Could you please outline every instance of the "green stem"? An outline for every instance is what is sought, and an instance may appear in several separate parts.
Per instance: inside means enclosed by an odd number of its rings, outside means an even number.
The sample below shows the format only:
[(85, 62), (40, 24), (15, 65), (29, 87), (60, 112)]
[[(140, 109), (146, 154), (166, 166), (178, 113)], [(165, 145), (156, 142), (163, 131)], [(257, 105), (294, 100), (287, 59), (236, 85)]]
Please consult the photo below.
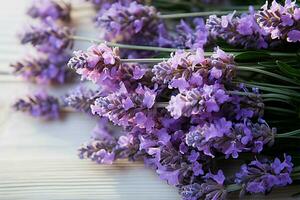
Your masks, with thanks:
[[(180, 50), (187, 51), (191, 51), (191, 49), (187, 49), (169, 48), (159, 47), (153, 46), (133, 45), (116, 43), (112, 42), (108, 42), (104, 40), (96, 39), (80, 36), (74, 35), (70, 35), (69, 38), (70, 39), (81, 41), (83, 41), (93, 43), (106, 43), (108, 46), (113, 47), (117, 47), (127, 49), (139, 50), (152, 51), (170, 52), (174, 52)], [(297, 54), (291, 53), (287, 53), (273, 52), (269, 52), (270, 55), (273, 56), (277, 57), (286, 56), (291, 57), (289, 56), (294, 56)], [(225, 52), (227, 53), (235, 55), (239, 55), (241, 53), (239, 52)], [(210, 56), (214, 53), (212, 52), (207, 52), (206, 51), (205, 56)], [(137, 61), (139, 60), (137, 59), (136, 59)], [(159, 63), (159, 58), (158, 61)]]
[(295, 81), (294, 80), (277, 74), (270, 72), (255, 68), (248, 67), (242, 66), (237, 67), (238, 70), (243, 71), (248, 71), (260, 73), (277, 79), (291, 83), (298, 85), (300, 85), (300, 83)]
[(254, 87), (259, 89), (263, 91), (273, 92), (276, 93), (280, 94), (284, 94), (288, 96), (300, 97), (300, 94), (295, 91), (288, 90), (284, 90), (278, 89), (274, 86), (275, 87), (268, 87), (262, 86), (246, 83), (244, 83), (245, 86), (250, 87)]
[(283, 138), (292, 136), (296, 135), (300, 133), (300, 129), (296, 130), (289, 132), (281, 134), (277, 134), (275, 137), (279, 138)]
[[(141, 50), (152, 51), (170, 52), (174, 52), (178, 50), (179, 49), (171, 48), (167, 48), (159, 47), (149, 46), (131, 45), (115, 43), (111, 42), (106, 42), (108, 41), (103, 40), (88, 38), (80, 36), (69, 36), (69, 38), (75, 40), (88, 42), (93, 43), (104, 43), (108, 46), (113, 47), (117, 47), (127, 49)], [(185, 49), (183, 50), (187, 50), (187, 51), (189, 50)]]
[(297, 172), (300, 171), (300, 166), (295, 167), (293, 168), (293, 172)]
[[(291, 89), (300, 90), (300, 87), (298, 86), (289, 86), (283, 85), (271, 84), (267, 83), (251, 82), (245, 82), (248, 84), (252, 84), (264, 86), (276, 88)], [(242, 83), (244, 82), (239, 82)]]
[(287, 96), (280, 94), (271, 94), (273, 93), (267, 94), (259, 94), (248, 92), (232, 91), (228, 91), (229, 94), (237, 95), (246, 96), (258, 97), (259, 95), (259, 97), (268, 98), (277, 98), (281, 99), (292, 100), (292, 98), (291, 98), (288, 96)]
[(226, 188), (227, 192), (233, 192), (237, 191), (241, 189), (241, 186), (236, 184), (230, 184), (232, 185), (228, 185)]
[(162, 62), (168, 59), (156, 58), (142, 58), (140, 59), (121, 59), (121, 62), (126, 63), (157, 63)]
[(266, 110), (275, 111), (282, 112), (290, 114), (297, 114), (297, 112), (292, 110), (281, 108), (276, 107), (266, 106), (265, 108)]
[[(198, 12), (186, 13), (182, 13), (170, 14), (158, 15), (158, 18), (165, 19), (183, 18), (190, 17), (203, 17), (213, 15), (218, 15), (218, 16), (222, 15), (226, 15), (230, 13), (232, 13), (232, 11), (207, 11), (205, 12)], [(241, 11), (237, 11), (234, 13), (239, 14), (244, 13)]]
[(296, 105), (292, 104), (293, 103), (288, 100), (276, 98), (267, 98), (263, 99), (264, 102), (268, 102), (272, 101), (285, 103), (295, 107), (295, 106)]

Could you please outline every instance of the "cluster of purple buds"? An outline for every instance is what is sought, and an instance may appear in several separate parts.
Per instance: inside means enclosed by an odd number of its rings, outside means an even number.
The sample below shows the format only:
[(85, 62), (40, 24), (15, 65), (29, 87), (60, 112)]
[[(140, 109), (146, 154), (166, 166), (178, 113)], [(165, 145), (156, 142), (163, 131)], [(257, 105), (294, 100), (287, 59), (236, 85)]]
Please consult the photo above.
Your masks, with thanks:
[(234, 12), (230, 14), (220, 17), (215, 16), (217, 15), (211, 15), (207, 21), (206, 25), (211, 37), (215, 39), (219, 38), (224, 40), (231, 45), (245, 48), (260, 49), (267, 48), (269, 44), (268, 43), (268, 38), (269, 34), (267, 32), (260, 28), (256, 21), (255, 17), (255, 13), (251, 8), (248, 14), (243, 14), (239, 17), (236, 17)]
[(278, 3), (274, 0), (270, 7), (267, 0), (266, 4), (262, 8), (262, 10), (258, 12), (255, 16), (257, 21), (259, 25), (266, 33), (270, 34), (272, 39), (281, 39), (290, 42), (300, 42), (300, 9), (297, 5), (295, 1), (287, 0), (285, 1), (285, 5), (283, 6)]
[(71, 4), (63, 2), (64, 1), (44, 0), (34, 0), (31, 7), (29, 8), (27, 12), (29, 16), (31, 16), (33, 18), (39, 18), (44, 20), (45, 19), (48, 17), (50, 17), (55, 20), (70, 21)]
[(93, 114), (97, 114), (101, 117), (106, 117), (115, 124), (121, 126), (126, 127), (131, 126), (136, 126), (147, 130), (151, 130), (154, 126), (153, 112), (149, 111), (154, 106), (156, 95), (155, 89), (151, 90), (145, 86), (139, 85), (136, 89), (134, 93), (129, 93), (124, 84), (121, 84), (120, 89), (116, 92), (111, 93), (104, 97), (99, 97), (91, 107)]
[(59, 118), (61, 113), (61, 111), (60, 104), (58, 99), (45, 93), (46, 92), (41, 92), (29, 97), (25, 99), (19, 99), (13, 106), (15, 110), (28, 113), (29, 114), (34, 117), (42, 118), (46, 120), (54, 120)]
[(284, 160), (282, 163), (279, 158), (275, 158), (275, 159), (272, 163), (269, 159), (255, 160), (248, 164), (243, 165), (240, 170), (236, 175), (235, 183), (242, 185), (243, 189), (242, 192), (257, 193), (266, 193), (270, 192), (273, 188), (285, 186), (292, 183), (292, 180), (290, 176), (292, 171), (293, 165), (291, 161), (291, 156), (284, 155)]
[(144, 44), (147, 42), (152, 42), (156, 35), (159, 22), (161, 21), (158, 18), (158, 14), (155, 8), (150, 6), (145, 6), (134, 1), (126, 5), (119, 3), (115, 3), (111, 5), (109, 9), (104, 12), (99, 13), (99, 16), (95, 19), (97, 26), (106, 29), (105, 38), (111, 41), (121, 41), (123, 42), (130, 41), (130, 43), (137, 43), (133, 41), (141, 40)]
[(161, 23), (159, 26), (158, 33), (159, 33), (158, 38), (158, 42), (159, 46), (167, 47), (171, 47), (184, 49), (189, 48), (187, 49), (192, 49), (203, 48), (207, 43), (209, 34), (204, 21), (202, 18), (195, 18), (193, 21), (193, 27), (183, 20), (181, 20), (180, 24), (176, 26), (176, 29), (174, 35), (171, 35), (167, 29), (166, 31), (165, 25)]
[(98, 97), (100, 97), (101, 93), (100, 91), (96, 90), (89, 89), (85, 87), (81, 86), (80, 86), (65, 96), (64, 101), (67, 106), (73, 108), (78, 111), (91, 114), (91, 106)]
[(139, 147), (136, 142), (136, 138), (129, 134), (127, 136), (123, 136), (115, 137), (114, 132), (109, 129), (109, 123), (106, 119), (102, 118), (98, 123), (93, 132), (92, 137), (90, 141), (82, 145), (78, 150), (78, 154), (81, 159), (88, 158), (100, 164), (112, 164), (115, 160), (120, 159), (128, 158), (132, 160), (138, 159), (139, 155)]
[(128, 87), (133, 86), (137, 86), (137, 82), (143, 78), (147, 71), (148, 70), (139, 65), (135, 64), (121, 64), (121, 60), (119, 56), (119, 49), (115, 48), (111, 49), (105, 44), (101, 44), (99, 45), (95, 45), (89, 48), (86, 52), (80, 51), (74, 52), (75, 57), (72, 57), (68, 63), (68, 67), (75, 69), (77, 73), (81, 75), (83, 79), (87, 79), (101, 86), (110, 90), (117, 90), (121, 81)]
[(66, 63), (70, 56), (61, 54), (59, 55), (46, 54), (44, 55), (39, 53), (39, 57), (28, 56), (28, 57), (21, 61), (18, 61), (10, 66), (14, 68), (14, 74), (20, 76), (26, 80), (40, 84), (58, 83), (61, 84), (65, 82), (71, 76), (70, 70), (66, 67)]
[(175, 88), (179, 89), (179, 91), (182, 91), (194, 88), (201, 87), (206, 84), (216, 83), (224, 81), (229, 81), (233, 78), (235, 70), (235, 65), (233, 56), (225, 53), (225, 52), (218, 48), (217, 48), (214, 54), (209, 58), (205, 58), (205, 54), (202, 49), (198, 49), (195, 51), (189, 52), (179, 51), (171, 55), (171, 58), (154, 66), (152, 71), (154, 75), (152, 81), (153, 81), (159, 84), (166, 84), (170, 89)]
[(37, 48), (37, 50), (42, 52), (49, 53), (59, 53), (63, 51), (67, 48), (71, 48), (73, 44), (73, 40), (69, 38), (72, 35), (73, 31), (69, 28), (65, 26), (60, 25), (56, 22), (50, 18), (48, 16), (48, 18), (37, 25), (33, 25), (28, 28), (24, 33), (20, 34), (20, 39), (22, 44), (25, 44), (30, 43)]
[(260, 153), (263, 149), (264, 145), (273, 145), (274, 141), (274, 135), (277, 131), (275, 129), (271, 129), (264, 121), (254, 124), (250, 121), (246, 121), (242, 123), (232, 123), (231, 121), (227, 121), (223, 118), (220, 119), (214, 121), (210, 124), (206, 123), (203, 125), (199, 125), (195, 127), (191, 127), (190, 131), (187, 134), (185, 139), (186, 145), (194, 148), (206, 155), (214, 157), (215, 153), (213, 152), (222, 152), (227, 158), (231, 156), (238, 159), (239, 153), (251, 151), (255, 153)]
[(194, 183), (189, 185), (185, 185), (180, 188), (180, 193), (182, 197), (182, 200), (196, 200), (200, 199), (211, 200), (209, 199), (218, 200), (222, 200), (226, 199), (227, 193), (227, 191), (224, 185), (225, 177), (222, 171), (223, 170), (219, 170), (217, 174), (210, 173), (210, 172), (205, 175), (201, 183)]

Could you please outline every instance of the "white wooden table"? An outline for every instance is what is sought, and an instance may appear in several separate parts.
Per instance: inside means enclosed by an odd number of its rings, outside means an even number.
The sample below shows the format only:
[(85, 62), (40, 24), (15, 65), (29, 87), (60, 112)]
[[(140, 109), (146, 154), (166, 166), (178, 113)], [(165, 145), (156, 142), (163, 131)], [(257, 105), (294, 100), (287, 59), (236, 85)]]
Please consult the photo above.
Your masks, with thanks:
[[(0, 199), (6, 200), (31, 199), (84, 199), (113, 200), (130, 200), (134, 199), (149, 200), (175, 200), (180, 198), (176, 190), (160, 180), (152, 170), (145, 169), (142, 163), (129, 163), (125, 161), (121, 161), (112, 166), (101, 166), (93, 163), (88, 160), (78, 160), (77, 155), (77, 148), (80, 144), (88, 139), (95, 124), (93, 120), (84, 115), (74, 113), (69, 115), (62, 121), (50, 122), (46, 123), (29, 117), (23, 114), (12, 111), (11, 104), (17, 98), (36, 90), (38, 87), (18, 80), (13, 77), (6, 77), (0, 76), (0, 192)], [(31, 0), (10, 0), (1, 2), (0, 11), (0, 71), (9, 70), (9, 63), (21, 57), (29, 49), (19, 45), (15, 36), (17, 31), (29, 20), (25, 18), (25, 9), (29, 4)], [(80, 34), (86, 34), (92, 31), (96, 35), (90, 22), (90, 16), (94, 15), (91, 9), (74, 12), (74, 20)], [(69, 85), (63, 87), (51, 88), (50, 91), (58, 96), (74, 86)], [(268, 198), (273, 199), (286, 199), (287, 189), (283, 189)], [(300, 187), (291, 189), (297, 191)]]

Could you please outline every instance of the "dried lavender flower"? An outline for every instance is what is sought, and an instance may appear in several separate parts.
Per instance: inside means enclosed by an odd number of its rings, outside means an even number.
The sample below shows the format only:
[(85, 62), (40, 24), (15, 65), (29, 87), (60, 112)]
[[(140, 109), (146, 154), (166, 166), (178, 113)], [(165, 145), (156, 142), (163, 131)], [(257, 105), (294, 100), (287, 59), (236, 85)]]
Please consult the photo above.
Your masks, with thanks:
[(66, 3), (64, 1), (46, 0), (34, 0), (30, 8), (28, 9), (27, 14), (33, 18), (38, 18), (45, 19), (49, 17), (55, 20), (59, 19), (65, 21), (69, 21), (70, 19), (71, 5), (72, 4)]
[(285, 5), (283, 6), (278, 3), (274, 0), (270, 7), (267, 0), (266, 3), (261, 9), (255, 16), (260, 27), (265, 31), (270, 34), (272, 39), (280, 39), (285, 40), (289, 42), (300, 42), (300, 9), (296, 3), (289, 0), (285, 1)]
[(60, 105), (58, 99), (43, 92), (40, 92), (32, 96), (29, 96), (25, 99), (19, 99), (13, 106), (15, 110), (27, 113), (33, 117), (42, 118), (46, 120), (54, 120), (59, 118), (60, 116)]

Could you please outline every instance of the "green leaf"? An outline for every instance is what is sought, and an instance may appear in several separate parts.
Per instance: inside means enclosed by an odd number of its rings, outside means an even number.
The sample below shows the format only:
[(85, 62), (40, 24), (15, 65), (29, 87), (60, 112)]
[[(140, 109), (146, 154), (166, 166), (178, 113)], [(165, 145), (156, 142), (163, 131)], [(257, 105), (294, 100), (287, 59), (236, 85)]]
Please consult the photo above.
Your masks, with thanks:
[(247, 51), (249, 52), (238, 53), (236, 54), (235, 59), (237, 61), (241, 61), (239, 62), (246, 61), (259, 61), (271, 58), (271, 55), (269, 53), (258, 51)]
[(300, 70), (298, 69), (296, 69), (285, 63), (280, 61), (275, 62), (277, 63), (278, 67), (280, 70), (281, 71), (287, 75), (294, 78), (297, 77), (295, 78), (300, 78)]

